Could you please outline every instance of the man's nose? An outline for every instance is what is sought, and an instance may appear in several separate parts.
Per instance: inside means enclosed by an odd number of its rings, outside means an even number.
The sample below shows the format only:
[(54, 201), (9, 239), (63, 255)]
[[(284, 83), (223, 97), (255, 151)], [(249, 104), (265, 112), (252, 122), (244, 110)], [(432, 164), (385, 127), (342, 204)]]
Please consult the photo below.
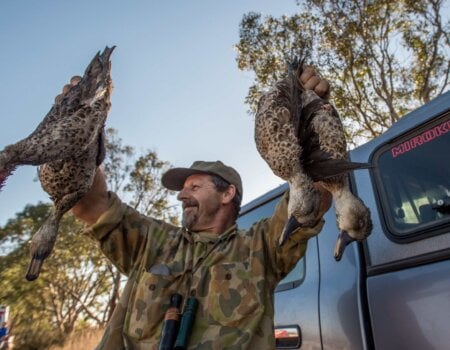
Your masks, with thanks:
[(183, 201), (182, 200), (187, 198), (186, 191), (186, 189), (184, 188), (180, 190), (177, 196), (177, 198), (179, 201)]

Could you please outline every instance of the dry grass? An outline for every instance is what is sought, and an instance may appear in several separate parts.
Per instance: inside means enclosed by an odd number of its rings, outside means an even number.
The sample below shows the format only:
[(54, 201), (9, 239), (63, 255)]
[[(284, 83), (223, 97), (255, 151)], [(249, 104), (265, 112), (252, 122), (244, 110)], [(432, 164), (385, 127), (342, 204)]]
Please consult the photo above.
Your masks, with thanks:
[(99, 343), (103, 334), (104, 329), (99, 329), (91, 329), (85, 330), (81, 332), (77, 332), (73, 334), (63, 347), (57, 347), (55, 346), (50, 348), (50, 350), (78, 350), (83, 349), (87, 350), (94, 349)]

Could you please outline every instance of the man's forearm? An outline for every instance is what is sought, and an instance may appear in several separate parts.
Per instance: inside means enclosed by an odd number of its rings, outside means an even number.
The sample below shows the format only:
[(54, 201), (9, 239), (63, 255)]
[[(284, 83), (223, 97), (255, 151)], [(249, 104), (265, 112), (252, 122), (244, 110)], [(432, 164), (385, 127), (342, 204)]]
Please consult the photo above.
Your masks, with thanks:
[(93, 184), (90, 190), (71, 210), (74, 215), (78, 218), (90, 225), (94, 224), (103, 213), (108, 209), (109, 205), (109, 199), (106, 182), (103, 173), (100, 168), (98, 168), (94, 179)]

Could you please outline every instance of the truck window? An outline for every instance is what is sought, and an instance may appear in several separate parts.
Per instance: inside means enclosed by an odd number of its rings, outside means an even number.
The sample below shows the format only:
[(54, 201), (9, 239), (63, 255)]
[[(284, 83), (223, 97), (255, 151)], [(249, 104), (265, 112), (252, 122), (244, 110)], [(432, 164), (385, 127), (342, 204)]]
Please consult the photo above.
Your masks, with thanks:
[[(280, 199), (280, 196), (273, 199), (241, 215), (240, 216), (237, 221), (238, 227), (241, 229), (246, 229), (250, 228), (253, 224), (265, 218), (269, 217), (273, 214), (274, 210)], [(305, 262), (303, 257), (293, 269), (278, 285), (275, 291), (276, 292), (289, 289), (294, 288), (301, 284), (304, 278), (305, 274)]]
[(380, 149), (374, 156), (375, 170), (375, 183), (379, 196), (385, 227), (390, 238), (401, 241), (419, 239), (442, 232), (438, 229), (450, 221), (450, 113), (446, 113), (444, 116), (411, 132)]
[(277, 197), (239, 216), (237, 222), (239, 229), (248, 229), (255, 223), (261, 220), (272, 216), (273, 212), (281, 197)]

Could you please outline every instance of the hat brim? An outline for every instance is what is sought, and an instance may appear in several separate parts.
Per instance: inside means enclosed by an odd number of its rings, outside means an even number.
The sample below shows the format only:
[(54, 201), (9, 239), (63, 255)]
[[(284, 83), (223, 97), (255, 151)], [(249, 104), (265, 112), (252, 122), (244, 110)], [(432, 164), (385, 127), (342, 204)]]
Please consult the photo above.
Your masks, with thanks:
[(196, 174), (206, 174), (210, 175), (212, 173), (208, 172), (189, 168), (173, 168), (164, 173), (161, 179), (163, 186), (170, 190), (178, 191), (182, 190), (186, 179), (190, 176)]

